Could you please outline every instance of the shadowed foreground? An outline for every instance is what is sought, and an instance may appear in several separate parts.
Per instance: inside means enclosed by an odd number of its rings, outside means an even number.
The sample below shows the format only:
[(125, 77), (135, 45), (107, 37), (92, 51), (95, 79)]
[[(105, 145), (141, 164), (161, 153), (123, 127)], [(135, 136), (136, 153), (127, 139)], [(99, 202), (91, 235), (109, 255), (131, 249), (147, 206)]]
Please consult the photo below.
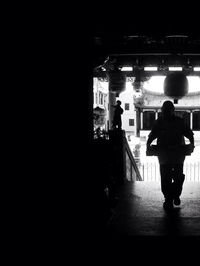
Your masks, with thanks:
[(141, 237), (139, 236), (148, 237), (175, 237), (200, 237), (200, 182), (185, 182), (181, 198), (181, 205), (176, 207), (171, 211), (166, 212), (163, 208), (163, 197), (160, 188), (160, 182), (127, 182), (119, 192), (119, 202), (113, 212), (113, 214), (108, 224), (107, 231), (107, 235), (112, 239), (116, 239), (126, 237)]

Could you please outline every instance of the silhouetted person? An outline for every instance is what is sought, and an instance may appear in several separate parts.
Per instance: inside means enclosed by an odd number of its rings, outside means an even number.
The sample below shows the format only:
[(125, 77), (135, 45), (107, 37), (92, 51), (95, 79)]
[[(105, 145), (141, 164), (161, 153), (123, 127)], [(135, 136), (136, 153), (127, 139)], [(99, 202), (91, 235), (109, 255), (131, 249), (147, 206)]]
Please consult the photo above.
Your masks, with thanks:
[(185, 158), (185, 154), (181, 148), (185, 143), (184, 136), (189, 139), (190, 143), (189, 149), (192, 153), (194, 149), (194, 139), (192, 130), (185, 124), (183, 119), (174, 115), (174, 104), (170, 101), (165, 101), (162, 106), (162, 115), (156, 120), (150, 133), (148, 137), (147, 144), (147, 151), (150, 147), (150, 145), (154, 139), (157, 139), (157, 144), (159, 148), (158, 158), (160, 166), (161, 184), (161, 189), (165, 199), (165, 201), (163, 204), (164, 209), (169, 209), (173, 208), (173, 204), (176, 205), (181, 205), (180, 196), (182, 192), (182, 188), (185, 177), (183, 173), (183, 166)]
[(121, 106), (121, 101), (119, 100), (117, 100), (117, 104), (113, 106), (115, 108), (114, 112), (113, 121), (112, 127), (113, 125), (113, 129), (121, 129), (122, 127), (121, 115), (123, 114), (123, 108)]

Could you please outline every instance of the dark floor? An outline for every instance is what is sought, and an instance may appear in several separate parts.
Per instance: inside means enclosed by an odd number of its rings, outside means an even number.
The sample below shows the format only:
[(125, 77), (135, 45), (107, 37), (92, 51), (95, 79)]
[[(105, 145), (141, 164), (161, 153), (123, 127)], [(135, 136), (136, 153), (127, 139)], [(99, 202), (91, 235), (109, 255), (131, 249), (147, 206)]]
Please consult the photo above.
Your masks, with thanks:
[[(159, 182), (150, 182), (139, 181), (135, 182), (128, 182), (122, 186), (117, 193), (119, 199), (117, 205), (113, 208), (113, 212), (105, 230), (101, 230), (101, 225), (92, 217), (90, 223), (89, 230), (92, 226), (92, 232), (89, 238), (86, 230), (86, 235), (83, 239), (86, 243), (80, 247), (85, 248), (89, 258), (95, 256), (92, 266), (98, 261), (102, 265), (129, 264), (156, 264), (163, 265), (163, 263), (167, 265), (179, 265), (183, 262), (185, 264), (192, 265), (199, 261), (200, 225), (200, 182), (185, 182), (181, 198), (181, 205), (175, 208), (170, 212), (166, 212), (163, 208), (163, 196), (161, 192)], [(92, 211), (92, 215), (100, 209), (95, 207)], [(99, 220), (101, 215), (99, 212)]]
[(119, 202), (113, 211), (113, 214), (107, 226), (107, 235), (112, 239), (119, 239), (122, 237), (163, 237), (161, 236), (170, 237), (191, 237), (195, 238), (200, 236), (200, 182), (185, 182), (184, 185), (181, 197), (181, 205), (168, 212), (163, 209), (163, 196), (160, 189), (160, 182), (150, 182), (138, 181), (136, 182), (127, 182), (121, 189), (118, 194), (119, 198)]

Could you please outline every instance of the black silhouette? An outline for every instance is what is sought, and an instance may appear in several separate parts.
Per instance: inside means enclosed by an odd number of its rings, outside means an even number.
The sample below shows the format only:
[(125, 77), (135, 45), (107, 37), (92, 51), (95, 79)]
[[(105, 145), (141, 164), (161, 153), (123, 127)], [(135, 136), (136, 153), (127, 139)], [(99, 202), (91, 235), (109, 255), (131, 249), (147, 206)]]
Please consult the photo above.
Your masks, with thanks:
[(174, 104), (170, 101), (165, 101), (162, 106), (162, 116), (157, 119), (148, 137), (147, 144), (147, 151), (151, 149), (150, 145), (154, 139), (157, 139), (157, 146), (159, 150), (158, 157), (159, 162), (160, 166), (161, 182), (161, 189), (165, 199), (165, 202), (162, 204), (165, 210), (172, 209), (174, 205), (180, 205), (181, 201), (180, 196), (182, 192), (182, 187), (184, 182), (185, 176), (183, 173), (183, 166), (186, 154), (182, 148), (185, 144), (184, 136), (189, 139), (190, 143), (189, 145), (190, 153), (194, 151), (194, 139), (192, 130), (185, 124), (183, 119), (174, 115)]
[(121, 115), (122, 115), (124, 110), (123, 109), (121, 106), (121, 101), (119, 100), (117, 100), (117, 104), (113, 106), (115, 109), (113, 119), (113, 123), (112, 125), (113, 129), (121, 129), (122, 127)]

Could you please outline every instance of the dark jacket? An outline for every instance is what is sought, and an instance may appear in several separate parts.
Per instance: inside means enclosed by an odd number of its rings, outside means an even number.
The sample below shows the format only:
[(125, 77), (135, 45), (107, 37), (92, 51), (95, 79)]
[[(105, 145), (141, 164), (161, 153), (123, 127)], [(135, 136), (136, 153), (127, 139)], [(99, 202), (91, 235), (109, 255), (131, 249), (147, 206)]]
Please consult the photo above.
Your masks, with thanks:
[(157, 138), (157, 145), (161, 147), (163, 152), (158, 156), (159, 161), (161, 164), (174, 163), (183, 163), (185, 158), (185, 156), (180, 148), (180, 146), (185, 144), (185, 140), (184, 137), (188, 138), (192, 143), (193, 139), (193, 133), (191, 129), (186, 125), (183, 119), (174, 115), (172, 117), (168, 119), (164, 119), (163, 117), (158, 118), (155, 122), (151, 131), (148, 138), (152, 140)]

